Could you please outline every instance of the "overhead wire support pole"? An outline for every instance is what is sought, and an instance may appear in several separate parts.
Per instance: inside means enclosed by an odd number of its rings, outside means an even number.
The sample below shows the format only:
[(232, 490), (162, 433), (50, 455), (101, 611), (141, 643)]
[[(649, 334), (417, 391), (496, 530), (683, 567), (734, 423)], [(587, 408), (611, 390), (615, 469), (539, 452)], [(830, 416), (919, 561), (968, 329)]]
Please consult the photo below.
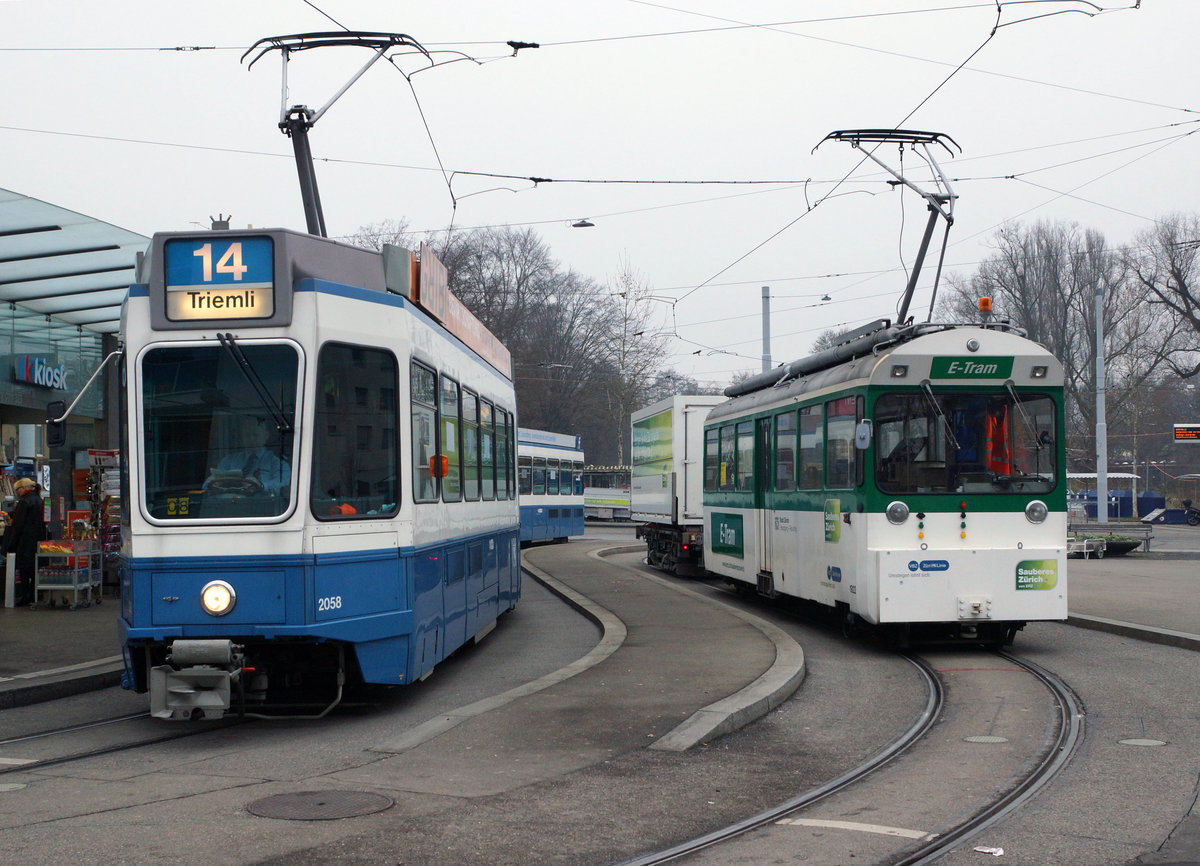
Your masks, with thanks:
[[(328, 237), (317, 183), (308, 132), (339, 98), (392, 47), (410, 47), (429, 59), (429, 52), (407, 34), (360, 31), (326, 31), (261, 38), (242, 55), (242, 62), (253, 53), (248, 69), (271, 49), (281, 50), (283, 70), (279, 128), (292, 140), (308, 233), (322, 237)], [(314, 111), (303, 105), (288, 106), (287, 68), (291, 52), (331, 46), (369, 47), (375, 50), (373, 56), (319, 109)]]
[(309, 116), (311, 112), (304, 106), (294, 106), (287, 114), (279, 126), (292, 141), (305, 215), (307, 231), (311, 234), (323, 237), (327, 235), (308, 135), (308, 131), (312, 124)]

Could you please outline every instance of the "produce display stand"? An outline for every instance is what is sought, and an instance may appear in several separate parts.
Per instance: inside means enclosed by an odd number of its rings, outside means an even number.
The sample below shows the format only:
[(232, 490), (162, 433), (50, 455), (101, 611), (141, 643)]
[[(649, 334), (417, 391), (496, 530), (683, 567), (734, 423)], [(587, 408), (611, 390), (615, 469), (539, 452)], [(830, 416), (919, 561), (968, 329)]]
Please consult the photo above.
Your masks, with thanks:
[[(43, 603), (43, 595), (58, 592), (72, 593), (71, 610), (89, 606), (94, 602), (98, 605), (102, 600), (100, 589), (103, 573), (100, 548), (95, 539), (78, 540), (60, 539), (39, 542), (39, 549), (37, 555), (34, 603), (30, 605), (31, 610)], [(50, 594), (48, 606), (55, 606), (55, 598)]]

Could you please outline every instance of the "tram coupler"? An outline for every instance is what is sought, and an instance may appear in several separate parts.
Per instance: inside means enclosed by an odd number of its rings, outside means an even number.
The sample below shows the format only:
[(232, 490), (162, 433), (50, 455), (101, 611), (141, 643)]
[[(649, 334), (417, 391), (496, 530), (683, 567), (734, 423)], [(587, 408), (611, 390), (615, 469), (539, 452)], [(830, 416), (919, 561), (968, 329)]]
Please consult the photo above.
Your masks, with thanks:
[(169, 648), (166, 664), (150, 668), (150, 715), (157, 718), (187, 721), (220, 719), (231, 706), (231, 684), (240, 677), (244, 661), (243, 647), (226, 639), (192, 640), (174, 640)]

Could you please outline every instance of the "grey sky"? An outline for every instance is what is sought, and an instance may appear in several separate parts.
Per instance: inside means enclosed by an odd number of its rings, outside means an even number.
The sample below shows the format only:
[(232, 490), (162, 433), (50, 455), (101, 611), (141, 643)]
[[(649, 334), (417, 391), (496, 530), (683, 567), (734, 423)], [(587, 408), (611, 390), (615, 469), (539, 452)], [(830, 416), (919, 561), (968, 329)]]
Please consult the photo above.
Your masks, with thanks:
[[(838, 128), (904, 126), (946, 132), (962, 146), (963, 155), (942, 161), (959, 197), (946, 268), (966, 273), (987, 253), (986, 240), (1005, 220), (1068, 220), (1101, 230), (1112, 244), (1124, 244), (1168, 212), (1198, 210), (1196, 48), (1200, 17), (1197, 0), (1145, 0), (1136, 11), (1117, 1), (1103, 15), (1079, 0), (1004, 6), (995, 35), (996, 3), (895, 0), (660, 4), (641, 2), (314, 2), (60, 2), (0, 0), (0, 150), (4, 155), (0, 185), (142, 233), (207, 225), (209, 216), (233, 214), (233, 225), (304, 227), (289, 141), (276, 129), (282, 88), (278, 52), (248, 70), (238, 57), (258, 37), (337, 28), (405, 32), (433, 50), (458, 49), (477, 59), (419, 72), (411, 80), (445, 170), (570, 179), (667, 181), (795, 181), (779, 185), (545, 184), (457, 175), (453, 181), (456, 211), (407, 81), (393, 67), (377, 63), (321, 120), (311, 134), (327, 224), (333, 237), (388, 218), (406, 218), (413, 229), (531, 224), (564, 265), (603, 282), (627, 259), (659, 297), (677, 298), (670, 362), (683, 373), (724, 384), (735, 371), (759, 369), (761, 285), (772, 286), (774, 361), (802, 356), (821, 330), (892, 314), (926, 219), (917, 196), (890, 189), (881, 171), (865, 164), (824, 200), (862, 155), (833, 141), (810, 153), (826, 133)], [(290, 104), (322, 105), (369, 57), (363, 49), (295, 53), (289, 68)], [(541, 43), (512, 58), (507, 39)], [(928, 300), (928, 275), (913, 308), (922, 315)], [(929, 177), (908, 154), (904, 163), (924, 185)], [(570, 228), (582, 216), (596, 227)]]

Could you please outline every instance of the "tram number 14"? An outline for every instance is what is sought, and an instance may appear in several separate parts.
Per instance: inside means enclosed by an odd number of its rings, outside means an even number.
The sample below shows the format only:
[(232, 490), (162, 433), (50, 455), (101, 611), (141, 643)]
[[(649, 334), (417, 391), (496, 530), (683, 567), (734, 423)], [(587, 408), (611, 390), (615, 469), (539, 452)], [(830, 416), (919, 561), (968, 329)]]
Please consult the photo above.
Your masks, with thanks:
[[(215, 272), (219, 274), (230, 274), (235, 281), (240, 281), (249, 267), (243, 263), (242, 244), (238, 242), (233, 242), (215, 264)], [(206, 243), (193, 251), (193, 256), (200, 257), (204, 282), (212, 282), (214, 269), (211, 243)]]
[(317, 612), (338, 610), (342, 607), (342, 598), (339, 594), (339, 596), (320, 597), (317, 601)]

